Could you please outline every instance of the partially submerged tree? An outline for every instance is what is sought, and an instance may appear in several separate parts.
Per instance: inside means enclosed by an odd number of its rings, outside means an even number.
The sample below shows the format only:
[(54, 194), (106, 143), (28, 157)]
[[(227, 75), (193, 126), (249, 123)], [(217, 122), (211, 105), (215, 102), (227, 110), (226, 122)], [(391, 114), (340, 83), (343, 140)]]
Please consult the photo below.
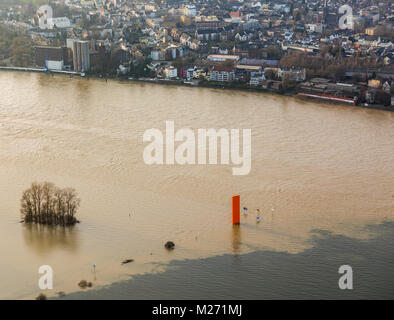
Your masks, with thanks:
[(52, 183), (46, 182), (41, 183), (32, 183), (31, 187), (23, 192), (21, 203), (21, 210), (22, 220), (26, 223), (33, 223), (53, 225), (72, 225), (79, 222), (75, 216), (80, 204), (80, 200), (77, 195), (75, 189), (71, 188), (60, 189)]

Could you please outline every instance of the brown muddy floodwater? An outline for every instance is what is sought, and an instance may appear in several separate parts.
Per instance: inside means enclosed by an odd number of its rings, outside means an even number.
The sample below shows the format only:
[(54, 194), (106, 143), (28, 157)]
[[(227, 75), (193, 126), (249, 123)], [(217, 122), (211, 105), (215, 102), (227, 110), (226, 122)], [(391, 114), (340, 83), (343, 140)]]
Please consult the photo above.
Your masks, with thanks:
[[(319, 229), (360, 239), (374, 237), (364, 226), (394, 219), (393, 201), (394, 189), (394, 113), (301, 101), (292, 98), (244, 92), (120, 82), (12, 72), (0, 72), (0, 298), (31, 298), (38, 295), (39, 265), (50, 265), (54, 271), (54, 288), (49, 295), (59, 291), (71, 292), (79, 290), (77, 284), (82, 278), (93, 282), (95, 288), (126, 279), (133, 275), (165, 271), (167, 263), (173, 260), (208, 258), (228, 253), (243, 254), (265, 249), (283, 252), (296, 253), (310, 248), (311, 231)], [(248, 176), (232, 176), (232, 165), (197, 165), (149, 166), (143, 162), (143, 132), (151, 128), (165, 129), (165, 120), (174, 120), (176, 130), (185, 127), (195, 130), (202, 128), (252, 128), (252, 169)], [(19, 224), (19, 206), (22, 193), (33, 181), (50, 181), (61, 187), (75, 187), (82, 201), (78, 214), (81, 224), (65, 230)], [(241, 228), (231, 228), (231, 196), (235, 194), (241, 194), (241, 205), (249, 208), (247, 216), (241, 215)], [(162, 247), (167, 240), (175, 241), (176, 249), (170, 253)], [(262, 223), (256, 224), (256, 208), (263, 212)], [(120, 261), (130, 257), (136, 261), (122, 266)], [(92, 264), (97, 264), (96, 273), (92, 272)]]

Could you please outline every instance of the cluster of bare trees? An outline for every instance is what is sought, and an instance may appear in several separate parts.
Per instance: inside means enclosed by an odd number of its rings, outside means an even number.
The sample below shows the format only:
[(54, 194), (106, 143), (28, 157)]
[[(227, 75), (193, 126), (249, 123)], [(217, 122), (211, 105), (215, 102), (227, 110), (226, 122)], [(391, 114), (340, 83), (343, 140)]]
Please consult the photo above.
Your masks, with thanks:
[(384, 60), (372, 54), (368, 55), (360, 52), (356, 53), (347, 58), (341, 46), (338, 45), (334, 46), (322, 46), (318, 55), (312, 55), (305, 52), (290, 52), (281, 59), (279, 64), (280, 66), (289, 67), (297, 66), (306, 68), (308, 77), (325, 77), (330, 78), (336, 81), (343, 80), (346, 69), (356, 69), (360, 68), (392, 70), (392, 66), (385, 65)]
[(78, 222), (75, 216), (78, 208), (80, 204), (80, 200), (77, 196), (75, 189), (71, 188), (62, 189), (57, 187), (52, 183), (48, 182), (43, 182), (41, 183), (32, 183), (31, 187), (23, 192), (21, 203), (21, 210), (22, 220), (26, 223), (33, 223), (53, 225), (72, 225)]

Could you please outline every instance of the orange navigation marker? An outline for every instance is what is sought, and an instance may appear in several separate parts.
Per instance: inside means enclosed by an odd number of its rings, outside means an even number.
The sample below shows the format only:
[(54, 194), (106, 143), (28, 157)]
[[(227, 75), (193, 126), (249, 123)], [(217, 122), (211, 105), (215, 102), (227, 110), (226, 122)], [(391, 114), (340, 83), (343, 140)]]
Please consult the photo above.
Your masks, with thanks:
[(235, 225), (240, 224), (240, 195), (237, 195), (232, 197), (232, 224)]

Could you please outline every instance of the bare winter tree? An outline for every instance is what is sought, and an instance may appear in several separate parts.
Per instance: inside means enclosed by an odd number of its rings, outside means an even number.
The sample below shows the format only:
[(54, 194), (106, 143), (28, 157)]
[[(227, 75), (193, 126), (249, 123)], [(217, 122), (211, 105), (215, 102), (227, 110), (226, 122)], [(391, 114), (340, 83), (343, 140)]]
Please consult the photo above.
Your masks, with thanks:
[(57, 187), (52, 183), (48, 182), (41, 183), (32, 183), (31, 187), (23, 192), (21, 200), (21, 210), (22, 220), (26, 223), (33, 223), (53, 225), (72, 225), (79, 222), (75, 216), (80, 204), (80, 200), (77, 195), (75, 189), (71, 188), (61, 189)]

